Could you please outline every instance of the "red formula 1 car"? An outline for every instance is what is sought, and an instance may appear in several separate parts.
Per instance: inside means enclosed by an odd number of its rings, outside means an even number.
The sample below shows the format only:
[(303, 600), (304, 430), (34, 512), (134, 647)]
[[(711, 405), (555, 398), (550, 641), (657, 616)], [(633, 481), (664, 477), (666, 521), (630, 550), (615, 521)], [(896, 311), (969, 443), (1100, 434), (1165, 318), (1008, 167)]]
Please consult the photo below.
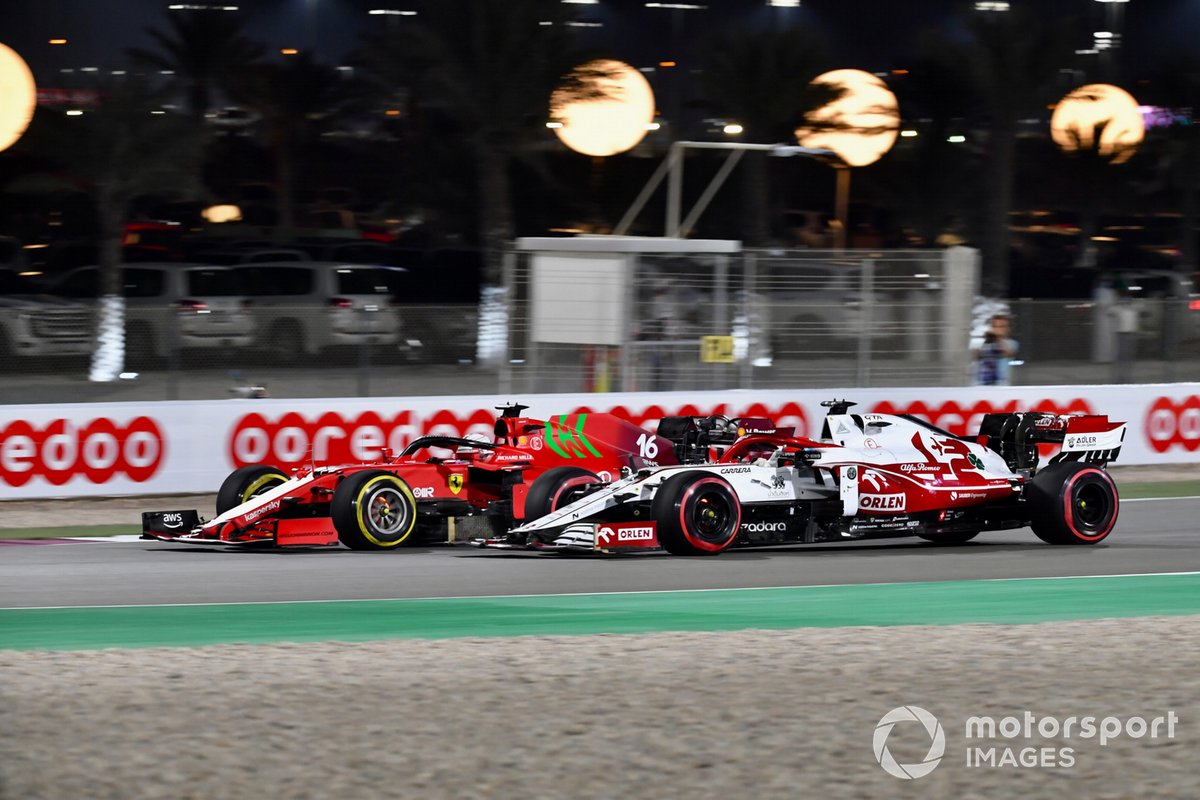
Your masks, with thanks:
[[(714, 461), (646, 469), (602, 486), (585, 486), (575, 499), (513, 529), (504, 537), (475, 542), (481, 546), (611, 552), (661, 548), (680, 555), (712, 555), (733, 547), (912, 536), (943, 543), (963, 543), (982, 532), (1029, 526), (1038, 537), (1051, 544), (1095, 545), (1114, 528), (1120, 506), (1116, 486), (1103, 467), (1120, 453), (1126, 425), (1103, 416), (1023, 412), (985, 415), (977, 436), (956, 436), (910, 415), (850, 414), (851, 401), (837, 400), (822, 404), (829, 408), (819, 440), (782, 431), (739, 438)], [(1059, 448), (1046, 466), (1039, 466), (1039, 446)]]
[[(388, 453), (377, 463), (307, 467), (290, 475), (273, 466), (253, 465), (237, 469), (227, 477), (217, 493), (217, 517), (204, 522), (195, 510), (145, 512), (142, 538), (178, 542), (235, 545), (315, 546), (343, 544), (353, 549), (391, 549), (405, 544), (456, 540), (458, 518), (484, 516), (494, 533), (506, 532), (514, 523), (532, 520), (571, 500), (581, 489), (645, 469), (707, 459), (719, 452), (713, 448), (736, 440), (738, 422), (719, 425), (698, 421), (708, 434), (664, 438), (610, 414), (565, 414), (543, 421), (521, 416), (526, 406), (506, 406), (495, 423), (493, 441), (445, 436), (420, 436), (395, 456)], [(773, 430), (767, 420), (748, 420), (751, 431)], [(692, 429), (664, 420), (666, 430)]]

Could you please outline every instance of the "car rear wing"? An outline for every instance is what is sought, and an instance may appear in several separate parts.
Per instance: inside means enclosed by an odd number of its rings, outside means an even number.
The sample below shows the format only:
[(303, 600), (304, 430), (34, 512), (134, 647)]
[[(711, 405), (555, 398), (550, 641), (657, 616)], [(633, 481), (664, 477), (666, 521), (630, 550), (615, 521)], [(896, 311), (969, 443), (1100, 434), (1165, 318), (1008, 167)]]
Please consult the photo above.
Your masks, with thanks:
[(1101, 465), (1117, 459), (1122, 446), (1126, 430), (1126, 423), (1110, 421), (1106, 415), (1057, 414), (1050, 412), (987, 413), (980, 426), (978, 440), (1004, 457), (1007, 464), (1014, 471), (1036, 469), (1039, 458), (1038, 445), (1049, 444), (1061, 445), (1060, 451), (1052, 457), (1050, 463), (1067, 460), (1084, 461)]

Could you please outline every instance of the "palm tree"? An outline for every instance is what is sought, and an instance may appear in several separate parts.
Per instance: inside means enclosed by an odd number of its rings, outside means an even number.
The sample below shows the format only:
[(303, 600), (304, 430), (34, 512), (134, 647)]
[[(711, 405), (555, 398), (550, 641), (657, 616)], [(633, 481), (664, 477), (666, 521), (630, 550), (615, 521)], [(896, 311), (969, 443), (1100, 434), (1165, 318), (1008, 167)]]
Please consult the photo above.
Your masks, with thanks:
[[(1188, 124), (1172, 124), (1166, 130), (1168, 141), (1166, 157), (1162, 161), (1161, 170), (1167, 181), (1179, 194), (1181, 219), (1179, 232), (1182, 267), (1190, 272), (1195, 271), (1200, 263), (1200, 244), (1197, 233), (1198, 218), (1200, 214), (1200, 126), (1189, 120)], [(1192, 57), (1174, 59), (1151, 83), (1158, 102), (1171, 108), (1194, 110), (1200, 108), (1200, 61)]]
[(141, 195), (159, 192), (186, 192), (193, 173), (186, 168), (196, 157), (203, 143), (203, 132), (193, 119), (163, 111), (164, 94), (139, 75), (105, 82), (97, 86), (98, 105), (80, 116), (38, 114), (29, 147), (65, 169), (75, 182), (90, 189), (97, 209), (100, 278), (97, 341), (89, 373), (90, 381), (111, 381), (117, 378), (124, 366), (124, 301), (121, 290), (123, 230), (132, 200)]
[(126, 52), (136, 64), (174, 74), (174, 83), (185, 87), (188, 112), (195, 118), (202, 118), (212, 108), (214, 92), (233, 84), (243, 72), (262, 58), (264, 47), (241, 33), (242, 21), (234, 14), (209, 10), (193, 10), (170, 13), (168, 31), (149, 28), (147, 32), (157, 45), (157, 50), (131, 48)]
[(969, 205), (974, 189), (970, 174), (977, 166), (973, 151), (948, 140), (952, 134), (961, 133), (971, 105), (970, 87), (962, 75), (928, 59), (920, 59), (912, 64), (908, 75), (893, 85), (908, 128), (917, 129), (918, 137), (901, 139), (886, 161), (870, 176), (870, 185), (898, 223), (911, 229), (924, 242), (931, 245), (956, 222), (966, 222), (960, 218), (961, 210)]
[(319, 133), (349, 100), (353, 92), (347, 92), (345, 82), (333, 68), (315, 61), (308, 53), (286, 58), (283, 63), (259, 64), (247, 70), (241, 83), (234, 91), (234, 97), (257, 115), (261, 138), (272, 156), (275, 171), (277, 212), (276, 240), (285, 242), (293, 237), (295, 228), (295, 174), (296, 152), (302, 143)]
[(1071, 22), (1052, 23), (1021, 8), (1002, 13), (975, 13), (967, 22), (968, 41), (938, 41), (929, 55), (967, 78), (977, 101), (980, 121), (988, 133), (984, 146), (986, 198), (982, 240), (983, 262), (983, 291), (990, 294), (1003, 294), (1007, 290), (1009, 267), (1009, 216), (1013, 203), (1018, 120), (1038, 111), (1056, 97), (1049, 96), (1056, 76), (1070, 52)]
[(514, 158), (544, 137), (550, 95), (564, 75), (585, 59), (565, 24), (574, 14), (558, 0), (473, 0), (468, 4), (436, 3), (413, 25), (398, 24), (366, 40), (362, 61), (389, 96), (411, 88), (410, 109), (438, 117), (461, 138), (465, 155), (473, 161), (477, 171), (480, 238), (486, 251), (489, 278), (498, 279), (503, 249), (514, 234), (510, 169)]
[[(819, 41), (804, 28), (763, 31), (736, 29), (718, 38), (708, 49), (709, 56), (703, 74), (706, 97), (713, 111), (741, 124), (749, 141), (766, 144), (794, 141), (794, 131), (808, 113), (835, 99), (838, 92), (825, 86), (813, 86), (810, 81), (823, 71), (825, 56)], [(743, 158), (743, 235), (748, 244), (759, 246), (767, 244), (771, 235), (770, 190), (766, 152), (747, 152)]]

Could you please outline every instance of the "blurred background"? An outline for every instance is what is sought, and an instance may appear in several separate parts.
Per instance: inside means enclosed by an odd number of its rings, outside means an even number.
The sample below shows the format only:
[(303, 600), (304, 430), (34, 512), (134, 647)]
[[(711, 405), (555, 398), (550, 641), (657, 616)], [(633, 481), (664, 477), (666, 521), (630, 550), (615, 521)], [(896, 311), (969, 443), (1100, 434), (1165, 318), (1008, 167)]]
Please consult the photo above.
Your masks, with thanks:
[[(1009, 313), (1019, 348), (1010, 379), (1019, 385), (1200, 380), (1200, 295), (1196, 295), (1200, 62), (1194, 54), (1200, 3), (1092, 0), (889, 2), (862, 0), (716, 0), (692, 3), (559, 0), (271, 0), (171, 3), (162, 0), (6, 2), (0, 41), (24, 61), (35, 84), (26, 114), (0, 116), (0, 402), (671, 389), (971, 384), (971, 354), (994, 312)], [(555, 249), (541, 239), (611, 234), (741, 242), (729, 253), (637, 251), (624, 258), (618, 291), (578, 278), (577, 291), (620, 322), (615, 337), (541, 336), (537, 253)], [(624, 138), (599, 122), (602, 142), (583, 141), (571, 104), (635, 105), (641, 103)], [(860, 70), (871, 94), (863, 113), (828, 111), (856, 93), (851, 84), (819, 80), (842, 69)], [(5, 61), (0, 92), (9, 108), (21, 108), (18, 70)]]

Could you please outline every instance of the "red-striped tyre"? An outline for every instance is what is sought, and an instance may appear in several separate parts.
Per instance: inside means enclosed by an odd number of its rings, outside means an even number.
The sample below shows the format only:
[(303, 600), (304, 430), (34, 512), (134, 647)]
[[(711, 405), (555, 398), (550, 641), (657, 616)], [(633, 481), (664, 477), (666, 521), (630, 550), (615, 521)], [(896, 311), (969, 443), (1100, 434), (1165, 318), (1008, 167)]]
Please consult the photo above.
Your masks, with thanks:
[(1030, 526), (1039, 538), (1050, 544), (1069, 544), (1090, 545), (1103, 541), (1114, 527), (1118, 516), (1119, 500), (1115, 485), (1107, 472), (1094, 466), (1078, 462), (1059, 462), (1038, 472), (1026, 488), (1026, 498), (1030, 512)]
[(725, 550), (736, 540), (741, 520), (740, 503), (732, 487), (724, 479), (707, 472), (694, 471), (675, 475), (664, 482), (655, 495), (651, 509), (660, 545), (674, 555), (715, 555)]
[(582, 468), (570, 466), (551, 468), (541, 475), (531, 484), (526, 497), (524, 520), (530, 521), (540, 518), (577, 499), (581, 496), (586, 487), (601, 483), (601, 479), (594, 473)]

